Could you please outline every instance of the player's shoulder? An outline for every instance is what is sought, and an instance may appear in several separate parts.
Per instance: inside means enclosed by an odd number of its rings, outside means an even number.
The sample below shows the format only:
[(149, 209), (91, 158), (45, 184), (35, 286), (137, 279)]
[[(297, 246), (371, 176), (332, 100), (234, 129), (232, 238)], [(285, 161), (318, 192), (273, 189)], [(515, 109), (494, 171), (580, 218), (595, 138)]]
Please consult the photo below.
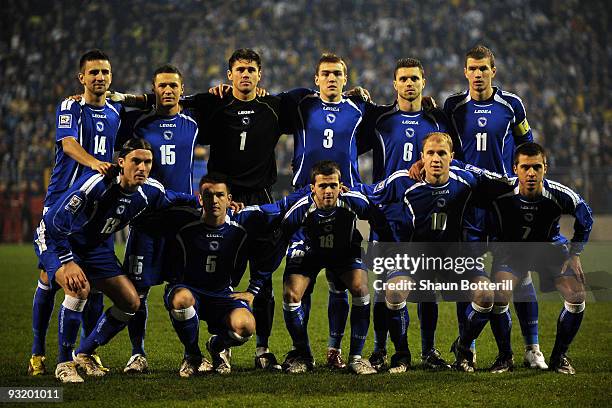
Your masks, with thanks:
[(165, 193), (165, 189), (162, 183), (155, 179), (156, 178), (148, 177), (144, 184), (141, 186), (142, 190), (146, 192), (157, 193)]
[(355, 190), (349, 190), (348, 192), (344, 192), (340, 194), (339, 198), (349, 203), (350, 204), (366, 204), (369, 202), (367, 198), (364, 194), (359, 191)]
[(184, 109), (178, 113), (178, 117), (184, 122), (191, 126), (193, 126), (197, 128), (197, 123), (195, 117), (194, 119), (194, 114), (191, 110), (187, 109)]
[(410, 176), (408, 170), (403, 169), (394, 172), (388, 177), (377, 184), (375, 188), (375, 191), (382, 189), (385, 186), (391, 183), (395, 182), (399, 182), (411, 184), (415, 182)]
[[(476, 177), (473, 173), (469, 171), (455, 166), (451, 166), (449, 173), (449, 180), (453, 180), (455, 182), (468, 186), (473, 186), (476, 182)], [(484, 169), (482, 172), (484, 175)]]
[(569, 187), (563, 184), (546, 178), (543, 182), (543, 194), (546, 198), (550, 199), (559, 205), (566, 203), (572, 203), (574, 207), (578, 205), (583, 200), (578, 193)]
[(453, 109), (459, 105), (468, 101), (469, 101), (469, 92), (466, 88), (466, 90), (462, 90), (454, 93), (447, 97), (444, 104), (444, 109), (448, 111), (449, 109)]
[(124, 110), (124, 108), (122, 104), (118, 102), (114, 102), (107, 98), (106, 101), (105, 105), (105, 109), (107, 109), (111, 111), (118, 116), (120, 116), (122, 111)]
[(284, 219), (288, 219), (292, 217), (298, 216), (306, 212), (311, 207), (313, 203), (311, 198), (311, 194), (312, 193), (308, 192), (294, 203), (285, 214)]
[(494, 99), (498, 102), (508, 104), (514, 111), (518, 108), (524, 110), (524, 104), (521, 98), (516, 94), (512, 92), (507, 91), (500, 88), (495, 88), (495, 94)]

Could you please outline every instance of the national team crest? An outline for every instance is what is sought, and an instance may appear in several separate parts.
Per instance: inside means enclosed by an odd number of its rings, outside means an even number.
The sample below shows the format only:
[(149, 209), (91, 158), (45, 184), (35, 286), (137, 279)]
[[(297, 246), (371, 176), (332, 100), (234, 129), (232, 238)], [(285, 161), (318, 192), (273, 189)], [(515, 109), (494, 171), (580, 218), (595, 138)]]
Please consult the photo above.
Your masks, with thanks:
[(415, 131), (413, 128), (406, 128), (405, 133), (408, 138), (410, 138), (414, 137)]
[(104, 130), (104, 123), (100, 121), (99, 121), (95, 124), (97, 132), (103, 132)]
[(211, 241), (209, 244), (209, 249), (212, 251), (217, 251), (219, 248), (219, 242), (217, 241)]
[(326, 121), (331, 124), (333, 124), (335, 122), (336, 118), (335, 114), (331, 113), (328, 113), (326, 116)]
[(119, 215), (123, 214), (125, 210), (125, 205), (122, 204), (118, 206), (116, 210), (116, 214)]
[(525, 221), (530, 222), (532, 222), (534, 218), (534, 215), (531, 213), (527, 213), (523, 215), (525, 216), (524, 217)]
[(58, 122), (58, 128), (70, 128), (72, 124), (72, 115), (68, 114), (66, 115), (59, 115)]
[(478, 121), (478, 126), (481, 127), (485, 127), (487, 123), (487, 118), (485, 117), (479, 117), (477, 121)]
[(163, 136), (165, 140), (171, 140), (173, 137), (173, 132), (171, 130), (167, 130), (163, 132)]
[(245, 126), (249, 125), (250, 121), (250, 117), (249, 116), (245, 116), (241, 118), (241, 121), (244, 126)]
[(446, 200), (443, 198), (439, 198), (437, 201), (437, 206), (441, 208), (445, 207), (446, 203)]

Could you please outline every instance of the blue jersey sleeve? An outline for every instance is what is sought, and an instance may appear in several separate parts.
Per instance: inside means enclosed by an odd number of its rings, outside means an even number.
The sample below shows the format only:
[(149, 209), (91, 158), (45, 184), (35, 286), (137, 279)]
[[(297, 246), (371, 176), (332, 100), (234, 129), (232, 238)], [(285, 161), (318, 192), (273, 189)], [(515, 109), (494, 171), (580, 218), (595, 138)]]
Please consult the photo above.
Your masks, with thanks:
[(512, 130), (514, 139), (515, 146), (518, 146), (523, 143), (528, 142), (533, 142), (533, 135), (527, 120), (526, 111), (521, 99), (515, 96), (511, 100), (511, 104), (513, 108), (515, 117), (515, 122)]
[(172, 206), (188, 206), (194, 208), (198, 208), (200, 205), (197, 196), (190, 194), (178, 192), (171, 190), (166, 190), (161, 183), (154, 179), (150, 178), (145, 183), (151, 187), (148, 194), (150, 202), (151, 209), (156, 210), (161, 210), (166, 209)]
[(60, 103), (57, 109), (56, 116), (56, 143), (59, 143), (63, 139), (67, 137), (72, 137), (76, 139), (78, 138), (78, 132), (81, 110), (80, 104), (74, 100), (66, 99)]
[(374, 205), (384, 205), (401, 201), (406, 191), (414, 182), (409, 176), (407, 170), (401, 170), (394, 173), (386, 179), (374, 185), (361, 184), (356, 187), (358, 191), (365, 195)]
[(517, 185), (517, 178), (509, 178), (503, 175), (471, 165), (467, 164), (464, 170), (457, 168), (454, 169), (458, 177), (461, 177), (471, 185), (474, 193), (472, 197), (474, 205), (485, 208), (489, 206), (493, 200), (503, 194), (513, 191)]
[(571, 255), (579, 255), (587, 242), (593, 225), (593, 217), (591, 209), (581, 196), (565, 185), (549, 180), (545, 180), (546, 185), (548, 186), (550, 191), (554, 191), (558, 203), (561, 207), (563, 213), (574, 216), (575, 220), (574, 225), (574, 234), (571, 240), (570, 251)]

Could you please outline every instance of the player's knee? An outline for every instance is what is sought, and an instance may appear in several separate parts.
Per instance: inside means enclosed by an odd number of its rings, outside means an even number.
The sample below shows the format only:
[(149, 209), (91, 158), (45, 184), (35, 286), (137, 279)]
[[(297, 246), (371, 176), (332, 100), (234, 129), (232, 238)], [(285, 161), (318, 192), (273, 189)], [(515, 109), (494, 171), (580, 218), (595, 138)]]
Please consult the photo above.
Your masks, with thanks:
[(239, 313), (234, 313), (231, 319), (230, 324), (231, 331), (235, 332), (237, 334), (242, 337), (250, 337), (255, 331), (255, 320), (253, 315), (245, 309), (242, 309)]
[(195, 300), (193, 296), (189, 290), (185, 289), (180, 289), (172, 294), (170, 303), (173, 309), (185, 309), (190, 307), (195, 304)]
[(385, 301), (389, 304), (397, 304), (402, 302), (406, 300), (407, 296), (404, 296), (404, 293), (400, 291), (396, 290), (387, 290), (385, 293)]
[(490, 290), (478, 290), (474, 291), (473, 298), (473, 302), (477, 304), (483, 308), (491, 308), (494, 303), (494, 292)]
[(359, 281), (353, 284), (349, 289), (350, 292), (353, 297), (362, 297), (368, 295), (369, 295), (369, 288), (367, 284), (367, 282)]
[(137, 293), (133, 293), (135, 294), (129, 294), (131, 295), (125, 297), (121, 305), (120, 306), (121, 310), (128, 313), (135, 313), (139, 310), (140, 306), (140, 299)]
[(301, 302), (301, 297), (297, 290), (294, 288), (290, 286), (285, 286), (283, 290), (283, 301), (286, 303), (297, 303)]
[(40, 282), (44, 284), (45, 285), (49, 285), (49, 281), (47, 273), (43, 270), (40, 270), (39, 278)]
[(494, 294), (494, 299), (495, 305), (507, 305), (512, 297), (512, 292), (510, 291), (495, 291)]

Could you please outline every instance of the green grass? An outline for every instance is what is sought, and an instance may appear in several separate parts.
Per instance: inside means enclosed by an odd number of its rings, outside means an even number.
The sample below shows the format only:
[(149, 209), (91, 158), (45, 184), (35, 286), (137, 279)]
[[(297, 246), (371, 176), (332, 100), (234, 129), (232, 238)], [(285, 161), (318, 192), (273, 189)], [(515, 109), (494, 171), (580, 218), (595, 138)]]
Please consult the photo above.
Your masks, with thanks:
[[(594, 298), (608, 301), (589, 302), (581, 330), (575, 340), (570, 353), (579, 374), (572, 377), (520, 368), (513, 373), (493, 375), (483, 370), (471, 375), (453, 372), (434, 373), (421, 370), (415, 357), (421, 348), (415, 305), (410, 305), (411, 324), (409, 338), (416, 368), (405, 374), (392, 376), (388, 374), (360, 377), (346, 373), (332, 372), (320, 365), (311, 373), (295, 376), (282, 374), (254, 372), (253, 367), (254, 340), (233, 351), (233, 374), (227, 377), (211, 376), (181, 379), (176, 375), (182, 356), (182, 347), (171, 326), (161, 300), (163, 287), (155, 287), (150, 294), (150, 313), (146, 344), (152, 373), (138, 377), (125, 376), (121, 371), (130, 354), (128, 332), (120, 333), (111, 343), (99, 350), (105, 365), (111, 368), (111, 373), (102, 379), (86, 378), (85, 384), (63, 386), (65, 404), (73, 406), (127, 406), (140, 405), (163, 406), (245, 406), (249, 405), (302, 406), (393, 406), (414, 403), (425, 406), (607, 406), (612, 398), (612, 307), (609, 290), (599, 290)], [(3, 313), (0, 341), (0, 386), (58, 386), (52, 375), (33, 378), (25, 375), (31, 344), (31, 302), (36, 283), (36, 260), (30, 245), (17, 246), (0, 246), (2, 285), (0, 289), (0, 307)], [(327, 337), (327, 286), (321, 276), (315, 292), (309, 330), (316, 361), (324, 363)], [(547, 357), (552, 347), (561, 300), (554, 297), (540, 303), (540, 336), (542, 349)], [(602, 281), (610, 276), (604, 272), (612, 263), (612, 252), (609, 244), (592, 244), (583, 258), (584, 269), (596, 280)], [(282, 318), (281, 301), (281, 271), (275, 273), (276, 315), (271, 345), (279, 358), (290, 349), (290, 340)], [(452, 360), (448, 347), (457, 334), (454, 304), (441, 303), (437, 342), (445, 358)], [(495, 357), (496, 347), (488, 327), (478, 341), (478, 361), (481, 367), (488, 367)], [(57, 321), (54, 315), (48, 338), (48, 367), (53, 370), (57, 351)], [(522, 359), (522, 340), (516, 320), (513, 338), (517, 361)], [(371, 353), (373, 341), (371, 327), (364, 355)], [(202, 347), (208, 335), (203, 324), (200, 340)], [(63, 297), (60, 293), (56, 299), (56, 311)]]

